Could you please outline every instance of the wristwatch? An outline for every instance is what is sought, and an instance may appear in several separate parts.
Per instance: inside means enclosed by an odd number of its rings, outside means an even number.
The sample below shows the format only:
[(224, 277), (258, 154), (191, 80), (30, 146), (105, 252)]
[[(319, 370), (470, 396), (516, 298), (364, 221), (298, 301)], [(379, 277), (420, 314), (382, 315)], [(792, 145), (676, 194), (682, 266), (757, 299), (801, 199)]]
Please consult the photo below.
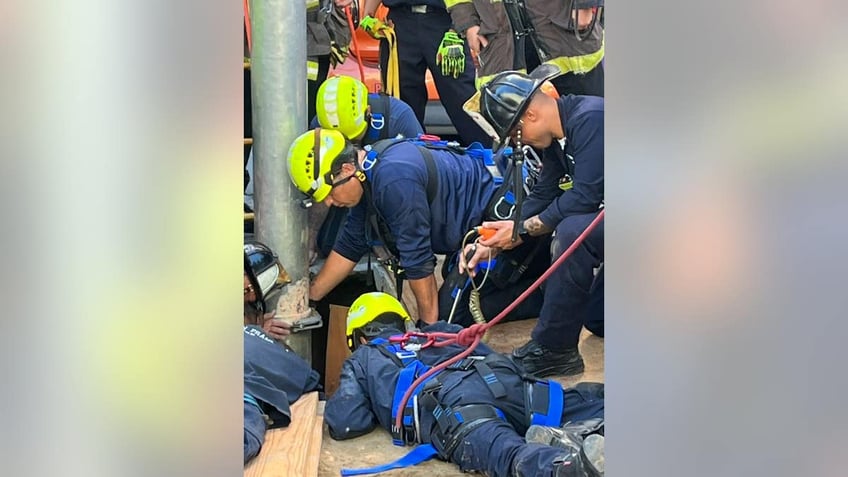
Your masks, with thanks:
[(518, 237), (522, 239), (523, 241), (527, 239), (530, 235), (528, 231), (525, 228), (524, 224), (525, 220), (520, 220), (518, 223)]

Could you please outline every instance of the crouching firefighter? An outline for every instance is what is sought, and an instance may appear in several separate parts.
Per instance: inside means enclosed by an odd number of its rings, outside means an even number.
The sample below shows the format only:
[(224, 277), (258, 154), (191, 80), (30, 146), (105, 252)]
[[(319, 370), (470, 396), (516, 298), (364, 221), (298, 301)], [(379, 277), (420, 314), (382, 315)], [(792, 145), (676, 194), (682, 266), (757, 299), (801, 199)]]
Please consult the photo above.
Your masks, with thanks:
[(311, 284), (309, 294), (311, 300), (320, 300), (343, 280), (353, 269), (356, 263), (373, 247), (378, 259), (396, 274), (399, 295), (403, 280), (408, 281), (416, 299), (419, 318), (428, 324), (438, 320), (437, 288), (434, 273), (436, 260), (434, 254), (451, 254), (460, 249), (463, 236), (469, 229), (483, 220), (486, 207), (495, 192), (493, 178), (482, 162), (471, 157), (460, 148), (441, 141), (391, 139), (378, 142), (367, 148), (356, 147), (339, 131), (317, 128), (302, 135), (293, 142), (288, 153), (288, 169), (292, 182), (310, 200), (350, 208), (349, 215), (325, 263)]
[[(583, 453), (538, 443), (527, 443), (523, 437), (528, 428), (534, 424), (558, 428), (565, 423), (576, 423), (604, 417), (604, 385), (599, 383), (581, 383), (565, 390), (555, 381), (535, 379), (525, 374), (508, 358), (480, 344), (469, 357), (434, 375), (415, 390), (404, 409), (398, 409), (402, 397), (414, 380), (435, 365), (451, 358), (464, 350), (461, 346), (428, 347), (411, 337), (405, 344), (397, 340), (404, 331), (412, 327), (411, 320), (398, 301), (386, 294), (377, 292), (363, 295), (352, 304), (348, 316), (348, 342), (354, 352), (344, 363), (338, 389), (327, 402), (324, 415), (332, 438), (339, 440), (354, 438), (372, 431), (378, 425), (390, 431), (395, 445), (418, 445), (409, 454), (395, 462), (367, 469), (343, 470), (341, 475), (363, 475), (414, 465), (435, 456), (458, 464), (462, 471), (480, 471), (490, 476), (590, 476)], [(421, 330), (425, 332), (455, 332), (462, 329), (456, 325), (440, 322)], [(402, 430), (393, 427), (398, 413), (402, 414)], [(597, 425), (583, 426), (597, 431)]]

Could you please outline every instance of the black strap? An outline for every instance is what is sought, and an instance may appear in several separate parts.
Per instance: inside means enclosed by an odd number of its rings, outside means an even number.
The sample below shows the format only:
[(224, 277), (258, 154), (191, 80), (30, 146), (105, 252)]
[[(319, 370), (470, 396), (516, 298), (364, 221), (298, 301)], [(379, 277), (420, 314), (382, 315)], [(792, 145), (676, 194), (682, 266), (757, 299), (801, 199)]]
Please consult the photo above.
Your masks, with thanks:
[(503, 384), (498, 380), (493, 371), (485, 362), (480, 361), (475, 364), (476, 370), (486, 384), (490, 391), (497, 400), (507, 396), (506, 390)]
[(440, 453), (445, 459), (449, 459), (451, 455), (461, 441), (472, 431), (481, 425), (490, 421), (504, 419), (503, 413), (493, 406), (484, 404), (472, 404), (454, 408), (437, 406), (433, 413), (439, 429), (434, 436), (438, 441)]
[(389, 135), (390, 113), (390, 103), (389, 96), (384, 93), (378, 93), (378, 96), (376, 100), (369, 100), (369, 105), (371, 109), (371, 114), (380, 114), (383, 119), (383, 127), (379, 131), (379, 135), (377, 139), (380, 140), (389, 139)]
[[(373, 199), (370, 192), (370, 188), (366, 184), (365, 191), (368, 206), (368, 220), (379, 239), (384, 245), (388, 253), (392, 256), (389, 263), (395, 276), (397, 297), (401, 300), (404, 276), (396, 251), (396, 242), (390, 230), (381, 219), (378, 212), (373, 204)], [(438, 178), (435, 162), (429, 149), (425, 146), (417, 145), (427, 169), (428, 176), (426, 189), (428, 204), (432, 204), (437, 192)], [(379, 140), (371, 146), (371, 152), (375, 153), (377, 158), (392, 146), (408, 140), (401, 138)]]
[(437, 192), (438, 181), (438, 177), (434, 160), (430, 151), (427, 147), (418, 146), (427, 168), (428, 177), (427, 186), (427, 194), (428, 204), (432, 204)]

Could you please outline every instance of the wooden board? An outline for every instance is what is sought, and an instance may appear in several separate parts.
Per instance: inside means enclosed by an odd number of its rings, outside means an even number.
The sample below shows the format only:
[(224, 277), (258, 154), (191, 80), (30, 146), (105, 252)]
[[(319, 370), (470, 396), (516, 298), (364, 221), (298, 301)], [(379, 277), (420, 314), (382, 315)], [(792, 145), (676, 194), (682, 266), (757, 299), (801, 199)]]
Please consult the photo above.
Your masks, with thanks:
[(343, 362), (351, 354), (347, 345), (346, 330), (346, 319), (348, 308), (335, 305), (330, 305), (330, 309), (326, 353), (325, 378), (325, 392), (327, 399), (335, 392), (339, 385), (341, 371)]
[(317, 416), (318, 398), (318, 392), (313, 392), (304, 395), (291, 406), (292, 420), (288, 427), (267, 431), (261, 451), (244, 469), (244, 477), (261, 477), (317, 476), (322, 437), (323, 417)]

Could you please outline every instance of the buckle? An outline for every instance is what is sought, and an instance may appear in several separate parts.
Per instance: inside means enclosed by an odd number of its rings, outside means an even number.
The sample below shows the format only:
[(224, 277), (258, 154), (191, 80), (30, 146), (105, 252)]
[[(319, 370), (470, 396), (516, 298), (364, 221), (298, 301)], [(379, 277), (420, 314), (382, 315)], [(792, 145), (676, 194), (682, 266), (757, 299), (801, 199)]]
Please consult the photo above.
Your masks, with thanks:
[(417, 13), (422, 14), (427, 13), (428, 9), (427, 10), (427, 5), (414, 5), (410, 6), (410, 10), (414, 13)]
[(474, 367), (475, 363), (484, 359), (484, 356), (468, 356), (458, 363), (455, 363), (446, 369), (454, 370), (467, 371)]
[(395, 353), (396, 356), (402, 361), (410, 359), (414, 359), (418, 356), (417, 355), (415, 351), (404, 350), (400, 350)]

